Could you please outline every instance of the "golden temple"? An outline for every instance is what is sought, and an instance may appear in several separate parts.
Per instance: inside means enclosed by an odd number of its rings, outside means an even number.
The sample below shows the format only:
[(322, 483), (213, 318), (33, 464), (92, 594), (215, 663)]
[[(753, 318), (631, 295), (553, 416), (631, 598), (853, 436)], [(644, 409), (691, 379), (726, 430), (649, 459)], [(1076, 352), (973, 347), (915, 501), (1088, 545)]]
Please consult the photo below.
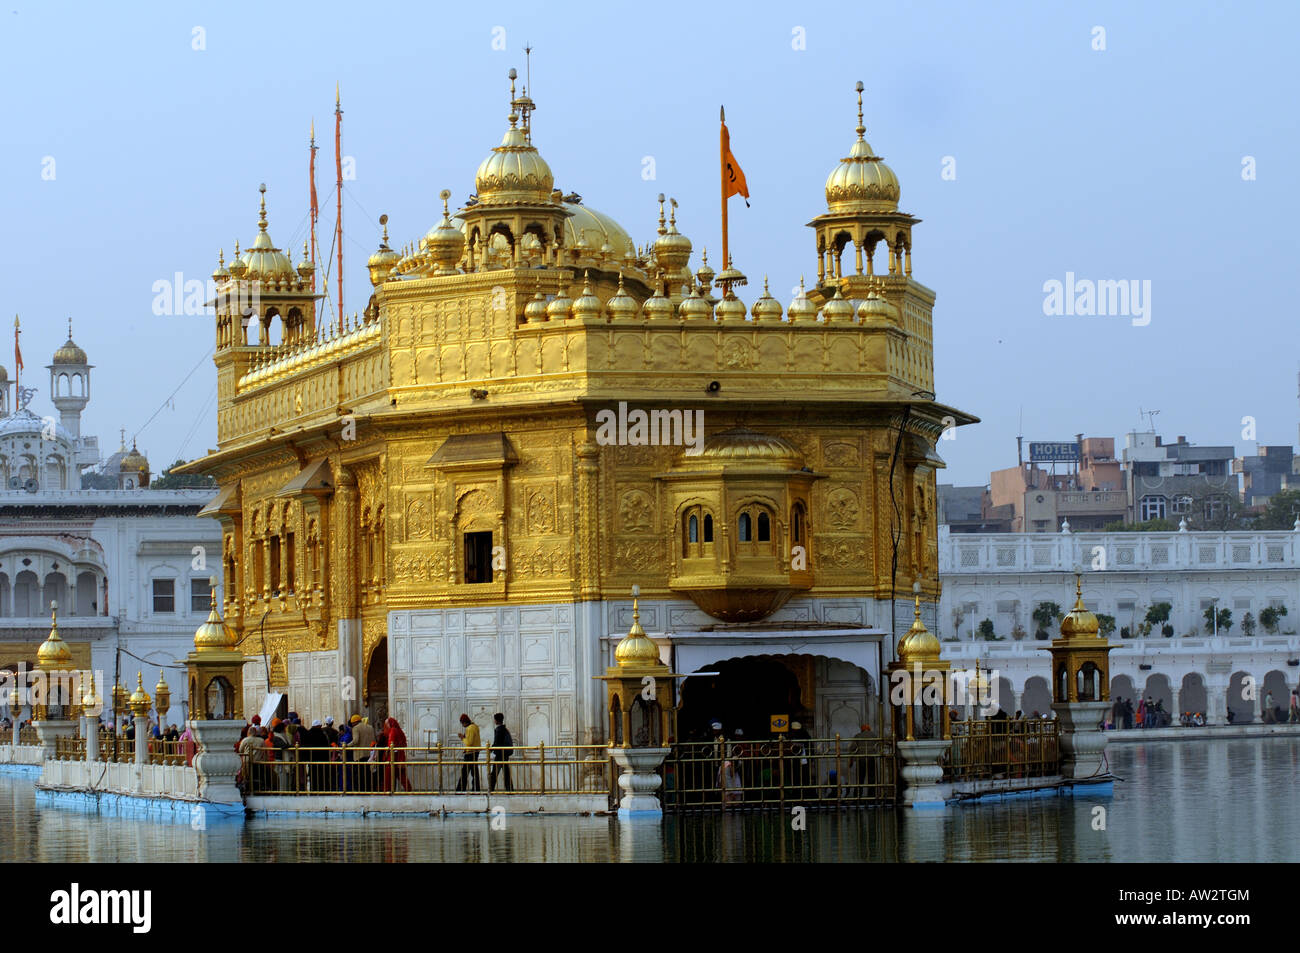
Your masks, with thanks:
[[(907, 621), (912, 600), (894, 598), (919, 578), (925, 603), (937, 603), (936, 441), (945, 428), (975, 421), (934, 399), (932, 318), (935, 293), (913, 277), (912, 232), (919, 219), (899, 210), (899, 180), (866, 140), (859, 83), (856, 138), (826, 179), (825, 210), (813, 218), (816, 281), (786, 308), (766, 289), (746, 306), (741, 263), (693, 264), (694, 246), (660, 199), (656, 240), (640, 249), (614, 220), (561, 191), (533, 139), (533, 101), (511, 79), (508, 128), (477, 169), (472, 193), (453, 214), (448, 204), (423, 238), (390, 248), (387, 230), (367, 265), (374, 290), (361, 316), (329, 319), (311, 261), (295, 264), (272, 243), (263, 194), (255, 240), (215, 272), (218, 448), (185, 468), (214, 476), (222, 489), (207, 510), (223, 531), (222, 608), (246, 658), (244, 711), (254, 711), (265, 687), (285, 691), (302, 717), (391, 712), (421, 740), (454, 737), (456, 717), (504, 711), (520, 744), (601, 741), (607, 721), (599, 682), (631, 620), (630, 590), (638, 584), (648, 633), (677, 672), (692, 658), (775, 657), (797, 678), (808, 717), (858, 728), (893, 650), (893, 616)], [(693, 420), (704, 428), (691, 446)]]

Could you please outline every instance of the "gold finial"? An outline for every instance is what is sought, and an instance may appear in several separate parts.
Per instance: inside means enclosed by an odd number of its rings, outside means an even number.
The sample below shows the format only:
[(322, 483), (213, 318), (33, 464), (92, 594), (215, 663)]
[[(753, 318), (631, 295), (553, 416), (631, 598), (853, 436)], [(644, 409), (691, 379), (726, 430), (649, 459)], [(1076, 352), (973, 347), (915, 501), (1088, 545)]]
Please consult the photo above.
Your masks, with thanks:
[(219, 267), (224, 268), (224, 249), (220, 247), (219, 252)]
[(382, 245), (387, 246), (388, 242), (388, 233), (387, 226), (388, 218), (387, 214), (381, 214), (380, 219), (379, 219), (382, 229)]
[(448, 202), (451, 195), (451, 191), (447, 189), (443, 189), (440, 193), (440, 197), (443, 202), (444, 208), (444, 219), (449, 219), (449, 207)]
[(707, 247), (702, 248), (702, 253), (701, 257), (703, 266), (707, 267)]
[(310, 138), (313, 145), (315, 137), (314, 132), (314, 116), (311, 120), (310, 131)]
[(670, 212), (669, 223), (671, 229), (675, 231), (676, 228), (675, 223), (675, 211), (678, 206), (678, 204), (675, 198), (670, 198), (669, 200), (671, 208)]
[(769, 296), (769, 284), (768, 277), (765, 273), (764, 278), (764, 296)]
[(913, 584), (914, 602), (914, 619), (919, 622), (921, 617), (920, 603), (921, 591), (921, 584), (919, 580)]
[(16, 313), (15, 318), (14, 326), (17, 330), (20, 326), (19, 317)]
[(624, 292), (624, 273), (622, 268), (620, 266), (619, 272), (618, 289), (618, 293), (621, 294)]
[(338, 81), (336, 81), (336, 111), (341, 104), (340, 97), (340, 85)]
[(633, 600), (633, 611), (634, 623), (639, 623), (639, 584), (634, 584), (632, 588)]
[(517, 77), (517, 72), (513, 67), (508, 71), (508, 75), (510, 82), (510, 100), (511, 110), (508, 117), (512, 130), (516, 127), (518, 116), (515, 106), (516, 102), (515, 81)]
[(1075, 574), (1076, 578), (1076, 604), (1075, 608), (1081, 609), (1085, 608), (1082, 602), (1081, 587), (1081, 572), (1076, 568)]
[(865, 129), (863, 117), (863, 113), (862, 94), (864, 89), (864, 85), (862, 81), (858, 81), (856, 85), (858, 108), (858, 121), (856, 130), (859, 140), (864, 138)]
[(57, 601), (52, 600), (50, 604), (52, 623), (53, 626), (57, 626)]
[(261, 195), (260, 201), (259, 220), (259, 230), (265, 232), (267, 228), (267, 224), (265, 204), (265, 198), (266, 186), (264, 182), (259, 185), (259, 191)]
[(659, 211), (658, 234), (663, 235), (667, 233), (665, 222), (665, 217), (664, 208), (665, 196), (663, 192), (658, 194)]
[(68, 337), (70, 341), (72, 337), (72, 320), (69, 315), (68, 319)]
[(240, 256), (240, 251), (239, 242), (236, 238), (234, 245), (234, 257), (237, 258)]

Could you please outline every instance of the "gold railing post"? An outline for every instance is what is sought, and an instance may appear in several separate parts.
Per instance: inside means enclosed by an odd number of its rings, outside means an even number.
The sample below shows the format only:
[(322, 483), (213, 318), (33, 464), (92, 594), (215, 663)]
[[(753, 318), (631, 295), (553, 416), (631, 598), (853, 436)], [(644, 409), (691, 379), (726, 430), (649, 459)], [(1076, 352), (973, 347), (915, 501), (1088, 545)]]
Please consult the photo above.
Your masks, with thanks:
[(785, 776), (784, 735), (778, 736), (778, 794), (779, 802), (782, 814), (784, 814), (785, 806)]
[(841, 798), (842, 775), (841, 756), (841, 735), (837, 732), (835, 736), (836, 787), (836, 796), (837, 808), (842, 807)]
[(544, 795), (546, 793), (545, 770), (545, 742), (539, 743), (540, 773), (540, 794)]

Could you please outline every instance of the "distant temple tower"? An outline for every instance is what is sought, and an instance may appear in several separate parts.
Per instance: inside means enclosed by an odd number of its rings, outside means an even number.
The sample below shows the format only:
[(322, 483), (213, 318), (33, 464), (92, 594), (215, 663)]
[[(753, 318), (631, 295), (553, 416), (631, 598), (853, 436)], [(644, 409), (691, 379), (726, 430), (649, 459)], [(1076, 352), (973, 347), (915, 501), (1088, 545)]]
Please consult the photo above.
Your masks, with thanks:
[(75, 442), (80, 440), (80, 417), (90, 398), (90, 368), (86, 352), (73, 341), (71, 330), (71, 319), (69, 319), (68, 339), (53, 355), (51, 364), (46, 366), (50, 373), (50, 394), (52, 402), (59, 411), (61, 424)]

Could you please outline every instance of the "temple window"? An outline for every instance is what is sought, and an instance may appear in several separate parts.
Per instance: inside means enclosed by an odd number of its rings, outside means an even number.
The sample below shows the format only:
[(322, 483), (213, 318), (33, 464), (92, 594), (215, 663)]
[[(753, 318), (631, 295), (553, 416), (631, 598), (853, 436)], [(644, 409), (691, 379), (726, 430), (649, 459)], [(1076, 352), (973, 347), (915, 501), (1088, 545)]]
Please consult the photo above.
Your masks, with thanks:
[(157, 613), (175, 613), (175, 579), (153, 579), (152, 584), (152, 612)]
[(465, 582), (469, 584), (491, 583), (493, 575), (492, 565), (493, 535), (492, 531), (480, 531), (464, 533), (465, 557)]

